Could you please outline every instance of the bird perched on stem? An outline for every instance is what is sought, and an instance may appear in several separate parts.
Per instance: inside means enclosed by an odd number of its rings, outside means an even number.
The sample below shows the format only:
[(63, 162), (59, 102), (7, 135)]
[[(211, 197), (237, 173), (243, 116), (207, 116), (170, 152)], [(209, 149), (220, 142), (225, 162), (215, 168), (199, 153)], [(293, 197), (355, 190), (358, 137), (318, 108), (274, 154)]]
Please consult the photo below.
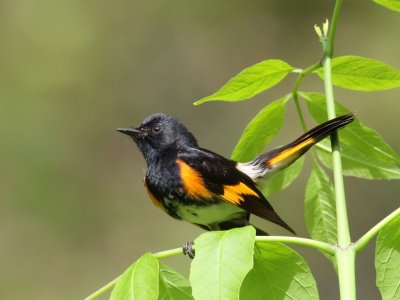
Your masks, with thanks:
[[(266, 175), (280, 170), (290, 165), (307, 151), (311, 147), (336, 130), (345, 126), (354, 120), (354, 114), (349, 114), (341, 116), (326, 122), (314, 128), (287, 145), (260, 155), (250, 162), (240, 163), (229, 159), (199, 146), (195, 137), (181, 122), (174, 118), (157, 112), (147, 118), (136, 128), (120, 128), (116, 130), (132, 137), (145, 158), (148, 167), (144, 181), (149, 196), (153, 203), (174, 218), (187, 221), (207, 230), (224, 230), (249, 225), (249, 215), (253, 214), (283, 227), (294, 234), (294, 230), (281, 219), (264, 196), (257, 187), (257, 181)], [(257, 235), (267, 235), (266, 231), (256, 228)]]

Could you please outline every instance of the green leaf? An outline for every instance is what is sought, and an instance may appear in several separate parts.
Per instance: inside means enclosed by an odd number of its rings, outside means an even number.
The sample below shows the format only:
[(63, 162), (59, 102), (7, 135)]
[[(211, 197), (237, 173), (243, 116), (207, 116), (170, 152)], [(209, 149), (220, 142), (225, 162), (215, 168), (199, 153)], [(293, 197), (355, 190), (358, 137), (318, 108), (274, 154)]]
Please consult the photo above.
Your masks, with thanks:
[(300, 174), (304, 164), (304, 156), (302, 156), (290, 166), (278, 172), (274, 173), (269, 177), (268, 174), (265, 180), (265, 185), (261, 182), (262, 191), (266, 196), (270, 196), (284, 189), (290, 185)]
[(191, 293), (191, 288), (189, 280), (184, 277), (171, 268), (164, 264), (160, 262), (159, 287), (159, 293), (158, 300), (192, 300), (194, 299)]
[(318, 292), (315, 280), (312, 275), (310, 268), (302, 257), (297, 253), (288, 247), (281, 244), (271, 243), (257, 243), (255, 248), (254, 267), (248, 274), (243, 282), (240, 292), (240, 299), (257, 299), (280, 300), (284, 299), (297, 300), (306, 300), (319, 299)]
[(191, 266), (190, 280), (192, 287), (192, 294), (196, 300), (223, 299), (239, 299), (239, 293), (240, 287), (245, 276), (253, 268), (253, 258), (255, 235), (255, 229), (251, 226), (242, 227), (226, 231), (207, 232), (201, 235), (195, 240), (196, 254)]
[[(394, 151), (377, 132), (370, 128), (366, 127), (357, 118), (344, 129), (339, 131), (343, 169), (343, 174), (368, 179), (400, 179), (400, 158)], [(324, 95), (316, 93), (299, 93), (307, 101), (307, 105), (312, 116), (316, 122), (321, 123), (326, 121), (326, 108)], [(330, 141), (326, 139), (318, 144), (318, 154), (322, 161), (330, 168), (332, 168)], [(336, 102), (335, 106), (337, 115), (342, 115), (348, 113), (348, 109)]]
[(383, 300), (391, 300), (400, 299), (400, 268), (399, 270), (400, 262), (400, 216), (397, 217), (381, 229), (377, 239), (375, 260), (376, 276), (376, 283), (381, 293)]
[(197, 105), (214, 100), (222, 100), (232, 102), (248, 99), (274, 86), (284, 79), (288, 73), (292, 71), (294, 68), (282, 60), (270, 59), (272, 60), (266, 60), (244, 69), (237, 75), (228, 81), (222, 88), (212, 95), (205, 97), (193, 103)]
[[(352, 176), (367, 179), (384, 179), (388, 180), (395, 179), (400, 179), (400, 167), (390, 162), (377, 160), (365, 153), (356, 150), (349, 145), (342, 143), (341, 146), (341, 153), (343, 168), (343, 174), (347, 176)], [(332, 169), (331, 149), (329, 141), (323, 141), (318, 146), (318, 153), (321, 160), (326, 166)]]
[(231, 158), (236, 161), (245, 162), (249, 161), (259, 154), (265, 147), (278, 133), (283, 123), (286, 106), (286, 103), (290, 96), (286, 96), (269, 104), (252, 119), (246, 127), (235, 148), (233, 151)]
[(337, 244), (337, 239), (336, 226), (337, 222), (336, 217), (336, 210), (333, 186), (330, 179), (321, 167), (315, 161), (312, 167), (312, 171), (307, 183), (305, 197), (305, 215), (308, 232), (313, 239), (333, 244)]
[[(373, 91), (382, 90), (400, 87), (400, 71), (386, 64), (374, 59), (355, 56), (343, 56), (333, 59), (332, 64), (332, 80), (334, 85), (353, 90), (366, 91)], [(316, 72), (323, 79), (323, 70), (321, 69)]]
[(395, 11), (400, 12), (400, 0), (373, 0), (374, 2), (383, 6), (387, 8)]
[(131, 300), (135, 299), (142, 300), (154, 300), (158, 298), (159, 290), (159, 260), (149, 253), (146, 253), (125, 271), (118, 280), (111, 294), (110, 300)]

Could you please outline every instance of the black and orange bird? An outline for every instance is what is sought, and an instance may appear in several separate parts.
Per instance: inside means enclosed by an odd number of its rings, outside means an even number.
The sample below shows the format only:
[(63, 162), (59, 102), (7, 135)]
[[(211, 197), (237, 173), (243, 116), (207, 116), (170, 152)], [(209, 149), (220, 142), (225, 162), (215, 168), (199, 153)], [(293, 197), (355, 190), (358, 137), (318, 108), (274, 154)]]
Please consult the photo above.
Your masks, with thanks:
[[(174, 118), (160, 113), (147, 117), (137, 128), (118, 128), (117, 130), (132, 137), (145, 158), (148, 167), (144, 180), (148, 194), (153, 203), (174, 218), (186, 221), (197, 225), (206, 230), (224, 230), (249, 225), (249, 216), (253, 214), (281, 226), (294, 233), (294, 230), (281, 219), (264, 196), (257, 187), (257, 182), (264, 176), (286, 168), (306, 152), (311, 147), (336, 130), (345, 126), (354, 120), (354, 114), (349, 114), (341, 116), (321, 124), (287, 145), (260, 155), (250, 162), (242, 163), (231, 160), (199, 146), (195, 137), (181, 122)], [(257, 235), (268, 235), (263, 230), (256, 228)]]

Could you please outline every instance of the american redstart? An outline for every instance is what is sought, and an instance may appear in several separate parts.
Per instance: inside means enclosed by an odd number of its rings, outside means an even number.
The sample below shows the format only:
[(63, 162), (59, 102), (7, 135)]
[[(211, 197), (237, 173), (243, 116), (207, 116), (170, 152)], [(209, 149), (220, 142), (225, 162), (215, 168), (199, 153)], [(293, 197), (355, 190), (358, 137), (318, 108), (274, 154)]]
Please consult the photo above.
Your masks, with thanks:
[[(249, 225), (249, 215), (253, 214), (279, 225), (294, 233), (294, 230), (281, 219), (264, 196), (257, 187), (257, 182), (264, 176), (288, 167), (314, 145), (336, 130), (347, 125), (355, 119), (353, 114), (344, 115), (326, 122), (309, 131), (287, 145), (260, 155), (250, 162), (240, 163), (226, 158), (209, 150), (199, 147), (196, 138), (181, 122), (174, 118), (160, 113), (147, 117), (137, 128), (120, 128), (116, 130), (132, 137), (145, 158), (148, 167), (144, 182), (149, 196), (153, 203), (174, 218), (187, 221), (207, 230), (224, 230)], [(256, 228), (257, 235), (268, 235), (263, 230)]]

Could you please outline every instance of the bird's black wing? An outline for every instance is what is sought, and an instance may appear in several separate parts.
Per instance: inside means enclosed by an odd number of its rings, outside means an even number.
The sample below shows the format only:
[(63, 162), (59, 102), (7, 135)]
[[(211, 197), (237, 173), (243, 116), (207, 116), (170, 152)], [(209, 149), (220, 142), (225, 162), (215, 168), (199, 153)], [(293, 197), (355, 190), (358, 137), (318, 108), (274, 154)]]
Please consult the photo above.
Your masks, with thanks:
[(187, 195), (194, 199), (201, 201), (217, 198), (243, 209), (249, 212), (279, 225), (294, 233), (294, 232), (277, 214), (262, 193), (259, 191), (250, 177), (243, 173), (236, 167), (237, 163), (208, 150), (199, 148), (189, 148), (179, 152), (176, 163), (179, 167), (180, 176), (183, 187)]

